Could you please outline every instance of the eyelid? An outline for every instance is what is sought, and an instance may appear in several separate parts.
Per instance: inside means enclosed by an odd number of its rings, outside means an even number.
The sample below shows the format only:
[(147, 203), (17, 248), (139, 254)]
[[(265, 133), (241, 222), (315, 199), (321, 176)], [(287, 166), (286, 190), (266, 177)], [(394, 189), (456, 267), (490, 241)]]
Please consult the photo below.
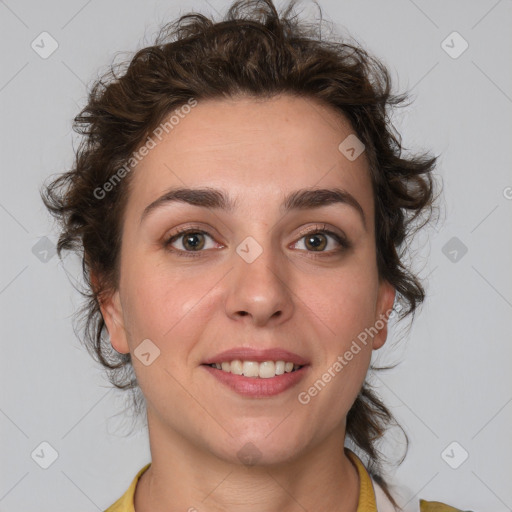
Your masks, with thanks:
[(331, 228), (331, 227), (324, 223), (320, 223), (315, 225), (304, 228), (299, 231), (299, 236), (302, 237), (308, 235), (319, 233), (326, 233), (332, 235), (341, 239), (348, 244), (348, 240), (344, 232), (335, 228)]
[[(165, 234), (162, 239), (165, 243), (176, 237), (177, 239), (181, 235), (186, 234), (190, 232), (197, 233), (201, 233), (207, 235), (213, 239), (221, 237), (217, 235), (216, 230), (210, 226), (205, 227), (197, 224), (189, 224), (187, 225), (178, 227), (170, 232)], [(212, 232), (216, 234), (214, 236)]]

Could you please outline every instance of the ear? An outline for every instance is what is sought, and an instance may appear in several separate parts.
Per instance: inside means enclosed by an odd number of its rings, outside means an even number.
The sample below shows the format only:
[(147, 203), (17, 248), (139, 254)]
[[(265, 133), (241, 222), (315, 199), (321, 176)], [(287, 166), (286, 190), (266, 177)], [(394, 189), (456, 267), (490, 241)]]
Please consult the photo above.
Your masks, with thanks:
[[(98, 299), (100, 304), (100, 310), (107, 328), (111, 344), (116, 351), (120, 353), (129, 353), (129, 347), (126, 334), (126, 330), (124, 324), (122, 307), (118, 289), (115, 292), (107, 294), (100, 294)], [(97, 286), (98, 281), (95, 276), (91, 276), (91, 280), (95, 288), (98, 289)]]
[(375, 326), (378, 330), (378, 332), (373, 338), (372, 346), (373, 350), (377, 350), (383, 346), (387, 338), (387, 328), (389, 316), (394, 304), (396, 290), (388, 281), (381, 279), (379, 285), (375, 322)]

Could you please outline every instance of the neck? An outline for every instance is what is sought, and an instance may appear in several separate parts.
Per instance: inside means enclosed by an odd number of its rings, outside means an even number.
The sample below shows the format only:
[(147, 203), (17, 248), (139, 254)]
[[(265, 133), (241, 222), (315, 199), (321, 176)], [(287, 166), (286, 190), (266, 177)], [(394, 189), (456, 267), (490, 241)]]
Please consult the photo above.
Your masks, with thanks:
[(356, 512), (359, 493), (359, 479), (357, 470), (344, 452), (344, 429), (335, 432), (320, 444), (310, 448), (292, 460), (271, 464), (250, 466), (226, 461), (212, 453), (207, 447), (198, 447), (176, 432), (169, 433), (159, 422), (148, 416), (152, 464), (139, 480), (135, 494), (135, 512), (156, 512), (174, 510), (193, 512), (218, 512), (235, 509), (239, 512), (293, 512), (304, 509), (310, 512), (326, 510)]

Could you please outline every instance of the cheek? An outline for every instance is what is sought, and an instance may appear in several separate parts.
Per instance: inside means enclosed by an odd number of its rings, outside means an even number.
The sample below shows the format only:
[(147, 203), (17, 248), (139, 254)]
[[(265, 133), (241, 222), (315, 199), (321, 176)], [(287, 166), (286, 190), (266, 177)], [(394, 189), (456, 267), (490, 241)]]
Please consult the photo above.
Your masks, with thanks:
[(125, 266), (124, 297), (123, 307), (125, 323), (129, 329), (132, 347), (136, 347), (140, 340), (149, 338), (163, 351), (169, 346), (178, 351), (188, 346), (201, 326), (206, 320), (205, 305), (209, 303), (218, 277), (213, 273), (184, 272), (179, 269), (170, 269), (148, 258), (145, 262), (140, 260), (139, 265)]
[[(206, 282), (198, 289), (200, 280), (192, 281), (186, 279), (178, 272), (169, 273), (155, 265), (147, 264), (134, 267), (131, 271), (127, 266), (125, 273), (123, 311), (133, 365), (140, 386), (149, 404), (165, 403), (169, 396), (182, 397), (183, 390), (179, 383), (186, 381), (193, 369), (188, 367), (191, 348), (200, 340), (205, 321), (205, 317), (200, 300), (207, 291)], [(147, 344), (150, 361), (141, 359), (143, 340), (150, 340), (152, 344)]]
[(310, 295), (302, 294), (305, 302), (314, 314), (309, 316), (316, 326), (312, 335), (319, 337), (317, 347), (322, 347), (317, 353), (318, 359), (307, 385), (301, 387), (298, 399), (300, 404), (299, 409), (315, 417), (323, 418), (323, 428), (327, 431), (342, 423), (360, 390), (367, 373), (372, 353), (370, 339), (365, 337), (365, 330), (373, 325), (375, 302), (374, 284), (369, 272), (366, 277), (361, 278), (361, 274), (345, 272), (339, 279), (319, 280), (313, 288), (309, 285)]
[(302, 277), (302, 283), (297, 294), (311, 310), (328, 338), (334, 340), (342, 346), (349, 342), (367, 327), (373, 324), (374, 320), (377, 295), (376, 278), (370, 269), (362, 270), (354, 268), (348, 268), (322, 277), (318, 277), (313, 280), (307, 276)]
[(323, 389), (323, 384), (329, 389), (318, 402), (318, 406), (330, 407), (336, 405), (341, 407), (338, 412), (343, 411), (352, 404), (365, 378), (371, 358), (371, 339), (368, 334), (369, 330), (375, 323), (375, 306), (377, 297), (376, 276), (367, 265), (365, 273), (355, 265), (326, 278), (304, 281), (300, 296), (313, 314), (309, 314), (310, 321), (315, 323), (316, 327), (313, 334), (319, 338), (317, 346), (322, 348), (318, 353), (319, 358), (313, 381), (320, 379), (317, 388)]

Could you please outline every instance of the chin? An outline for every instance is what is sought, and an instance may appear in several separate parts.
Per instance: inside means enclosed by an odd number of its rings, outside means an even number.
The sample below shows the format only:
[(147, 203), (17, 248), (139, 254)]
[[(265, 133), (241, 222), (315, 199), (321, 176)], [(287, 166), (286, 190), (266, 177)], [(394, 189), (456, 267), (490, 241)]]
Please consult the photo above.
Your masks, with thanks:
[(211, 451), (219, 457), (229, 463), (248, 466), (269, 466), (292, 462), (299, 454), (302, 450), (297, 444), (297, 440), (295, 440), (285, 431), (286, 435), (281, 436), (270, 434), (270, 430), (262, 431), (251, 436), (247, 435), (236, 436), (230, 437), (223, 442), (223, 446), (211, 446)]

